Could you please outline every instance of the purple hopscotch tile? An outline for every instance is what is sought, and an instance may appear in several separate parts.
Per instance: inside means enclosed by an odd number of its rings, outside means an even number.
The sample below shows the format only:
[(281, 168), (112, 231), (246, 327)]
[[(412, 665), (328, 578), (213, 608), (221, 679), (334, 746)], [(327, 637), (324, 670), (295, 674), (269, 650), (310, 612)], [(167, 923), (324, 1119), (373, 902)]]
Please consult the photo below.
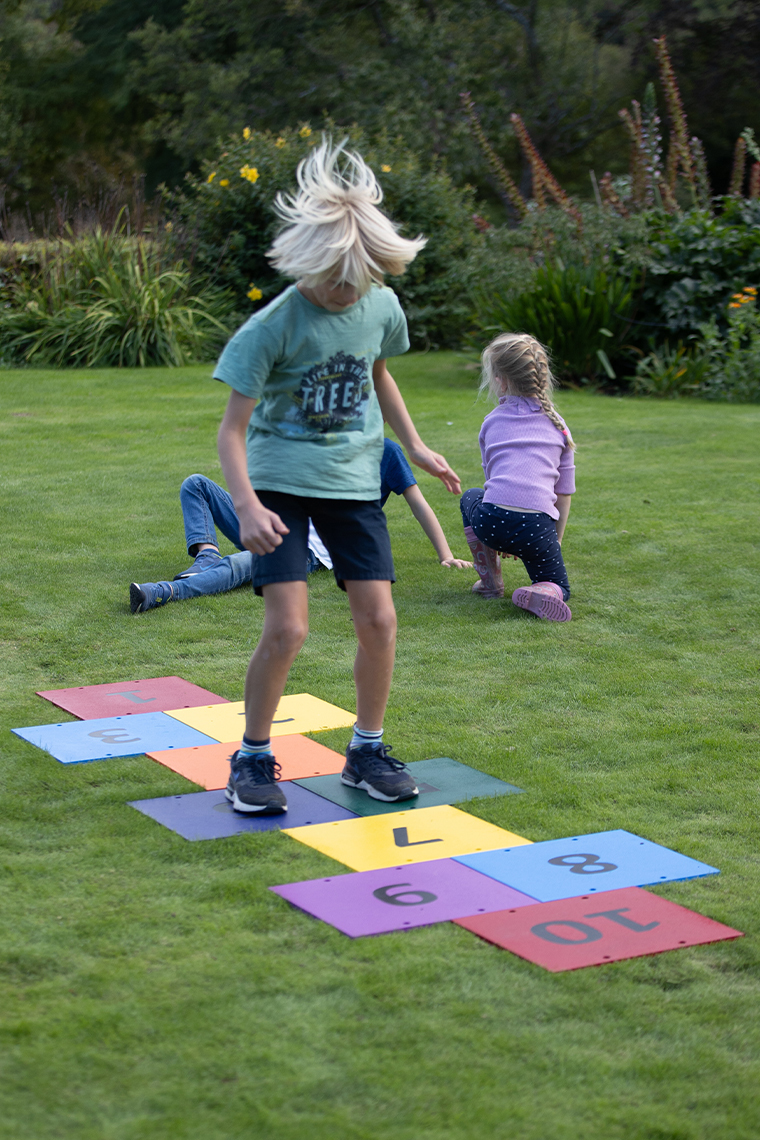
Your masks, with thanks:
[(265, 816), (235, 812), (226, 798), (223, 790), (184, 794), (130, 802), (128, 804), (189, 841), (222, 838), (247, 832), (271, 831), (354, 818), (355, 814), (290, 782), (282, 782), (281, 786), (287, 798), (288, 810), (283, 814)]
[(333, 926), (351, 938), (413, 928), (476, 914), (482, 914), (534, 904), (537, 900), (447, 859), (341, 875), (269, 888), (297, 907)]

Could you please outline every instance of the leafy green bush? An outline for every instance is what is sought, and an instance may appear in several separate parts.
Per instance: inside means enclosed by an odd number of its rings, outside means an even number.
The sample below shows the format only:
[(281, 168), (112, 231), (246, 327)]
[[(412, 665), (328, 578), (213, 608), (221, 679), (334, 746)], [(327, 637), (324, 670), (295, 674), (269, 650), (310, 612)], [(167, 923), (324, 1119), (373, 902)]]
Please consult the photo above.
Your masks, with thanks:
[(760, 312), (758, 312), (757, 288), (751, 287), (733, 296), (727, 308), (727, 330), (723, 332), (716, 318), (701, 327), (702, 343), (700, 351), (706, 372), (700, 391), (704, 398), (737, 402), (760, 402)]
[(554, 374), (566, 381), (590, 382), (602, 373), (611, 379), (616, 379), (611, 360), (618, 353), (625, 338), (633, 297), (632, 280), (597, 265), (581, 266), (553, 262), (537, 270), (528, 289), (516, 295), (494, 291), (485, 283), (474, 293), (481, 330), (493, 335), (501, 331), (525, 332), (531, 334), (550, 349)]
[(672, 398), (683, 395), (693, 395), (698, 394), (707, 374), (706, 362), (701, 353), (690, 350), (680, 341), (674, 348), (667, 341), (661, 347), (654, 349), (638, 362), (632, 385), (635, 394)]
[[(294, 190), (297, 163), (307, 155), (319, 137), (307, 126), (285, 130), (280, 134), (245, 130), (242, 134), (228, 137), (215, 161), (205, 164), (201, 177), (188, 176), (181, 191), (167, 195), (167, 205), (173, 212), (173, 238), (198, 277), (232, 290), (241, 312), (250, 311), (251, 303), (265, 303), (288, 283), (273, 271), (265, 255), (279, 227), (273, 204), (276, 193)], [(348, 133), (352, 146), (364, 155), (380, 179), (385, 194), (383, 208), (401, 227), (401, 232), (414, 238), (421, 232), (430, 239), (403, 277), (389, 280), (406, 311), (413, 343), (419, 347), (459, 345), (470, 322), (471, 306), (463, 283), (465, 262), (484, 243), (473, 222), (474, 200), (472, 190), (457, 188), (443, 169), (425, 170), (400, 141), (382, 137), (371, 143), (357, 127), (345, 132), (335, 131), (336, 139)]]
[(99, 230), (75, 241), (59, 243), (53, 254), (44, 257), (36, 275), (6, 275), (3, 290), (5, 305), (0, 311), (0, 331), (5, 363), (31, 363), (64, 366), (109, 366), (182, 365), (196, 359), (210, 359), (229, 334), (231, 302), (220, 290), (192, 293), (189, 270), (166, 264), (157, 244)]
[(715, 317), (725, 329), (726, 304), (732, 294), (747, 284), (760, 284), (760, 202), (725, 199), (723, 212), (718, 218), (698, 209), (672, 216), (654, 212), (648, 216), (648, 263), (636, 315), (641, 327), (663, 339), (684, 339), (699, 332), (701, 326)]

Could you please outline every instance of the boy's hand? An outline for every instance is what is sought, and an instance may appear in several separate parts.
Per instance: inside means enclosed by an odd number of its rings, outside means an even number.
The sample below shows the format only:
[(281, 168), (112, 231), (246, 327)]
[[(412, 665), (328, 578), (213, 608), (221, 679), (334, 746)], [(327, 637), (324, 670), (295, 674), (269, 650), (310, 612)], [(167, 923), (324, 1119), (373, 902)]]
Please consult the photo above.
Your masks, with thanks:
[(442, 455), (434, 452), (422, 443), (418, 448), (409, 451), (410, 459), (417, 465), (432, 475), (439, 478), (451, 493), (461, 494), (461, 483), (459, 478)]
[(473, 569), (473, 562), (457, 558), (452, 556), (451, 558), (441, 560), (441, 565), (448, 568), (463, 569)]
[(262, 506), (239, 512), (240, 530), (240, 539), (245, 548), (254, 553), (261, 555), (271, 553), (283, 542), (282, 535), (288, 534), (289, 530), (276, 513)]
[(512, 559), (516, 561), (520, 561), (520, 558), (516, 555), (502, 551), (497, 552), (502, 560)]

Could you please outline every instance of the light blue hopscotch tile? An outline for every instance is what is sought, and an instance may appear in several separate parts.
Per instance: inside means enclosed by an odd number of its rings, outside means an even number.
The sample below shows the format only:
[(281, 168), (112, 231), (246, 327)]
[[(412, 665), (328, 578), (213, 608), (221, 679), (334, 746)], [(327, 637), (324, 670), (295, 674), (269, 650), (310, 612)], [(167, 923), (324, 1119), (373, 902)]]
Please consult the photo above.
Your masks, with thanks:
[(12, 729), (16, 735), (42, 749), (64, 764), (138, 755), (148, 751), (173, 748), (181, 748), (217, 743), (204, 734), (161, 712), (133, 716), (129, 715)]
[(542, 902), (547, 902), (636, 886), (652, 885), (720, 873), (718, 869), (621, 829), (460, 856), (456, 860)]

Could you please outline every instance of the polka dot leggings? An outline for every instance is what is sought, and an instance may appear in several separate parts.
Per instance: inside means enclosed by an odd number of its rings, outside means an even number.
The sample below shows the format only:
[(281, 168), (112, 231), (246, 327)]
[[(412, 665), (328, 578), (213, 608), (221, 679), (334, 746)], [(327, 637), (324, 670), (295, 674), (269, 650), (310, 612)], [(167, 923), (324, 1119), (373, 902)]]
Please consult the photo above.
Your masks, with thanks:
[(472, 528), (478, 538), (486, 545), (494, 549), (519, 556), (532, 582), (547, 581), (557, 583), (562, 588), (564, 601), (570, 597), (570, 587), (557, 536), (555, 521), (546, 513), (526, 513), (506, 510), (495, 505), (482, 502), (484, 491), (474, 487), (463, 494), (460, 504), (464, 525)]

